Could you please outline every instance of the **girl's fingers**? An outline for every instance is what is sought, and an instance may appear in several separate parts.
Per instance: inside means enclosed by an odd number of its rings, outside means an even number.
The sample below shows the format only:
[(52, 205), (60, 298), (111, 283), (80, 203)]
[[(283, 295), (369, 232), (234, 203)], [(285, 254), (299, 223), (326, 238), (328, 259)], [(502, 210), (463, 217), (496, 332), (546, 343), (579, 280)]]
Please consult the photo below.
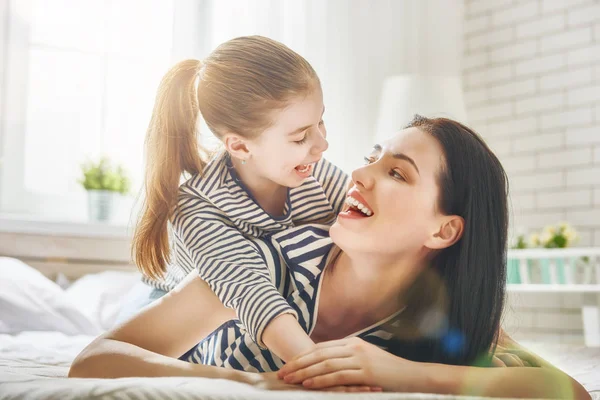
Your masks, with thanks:
[(349, 349), (344, 346), (335, 346), (333, 347), (316, 348), (307, 354), (306, 354), (287, 363), (279, 370), (277, 374), (280, 379), (291, 373), (328, 359), (334, 359), (350, 357), (352, 355)]
[(365, 375), (362, 371), (356, 370), (341, 370), (343, 371), (338, 371), (324, 375), (317, 376), (303, 381), (303, 386), (312, 389), (320, 389), (338, 386), (368, 386)]
[(298, 369), (284, 376), (284, 381), (291, 384), (300, 383), (307, 379), (343, 370), (355, 370), (360, 369), (360, 365), (357, 363), (355, 358), (349, 357), (344, 358), (327, 358), (322, 361), (316, 363), (303, 368)]

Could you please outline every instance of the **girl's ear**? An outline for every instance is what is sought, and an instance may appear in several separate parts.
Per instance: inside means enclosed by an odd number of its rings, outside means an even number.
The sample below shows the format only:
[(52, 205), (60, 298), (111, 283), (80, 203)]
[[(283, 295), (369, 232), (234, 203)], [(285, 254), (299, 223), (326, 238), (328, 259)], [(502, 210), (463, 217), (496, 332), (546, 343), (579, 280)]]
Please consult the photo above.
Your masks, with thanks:
[(250, 155), (245, 139), (239, 135), (232, 133), (227, 133), (223, 135), (222, 140), (226, 150), (233, 157), (240, 160), (245, 162), (249, 159)]

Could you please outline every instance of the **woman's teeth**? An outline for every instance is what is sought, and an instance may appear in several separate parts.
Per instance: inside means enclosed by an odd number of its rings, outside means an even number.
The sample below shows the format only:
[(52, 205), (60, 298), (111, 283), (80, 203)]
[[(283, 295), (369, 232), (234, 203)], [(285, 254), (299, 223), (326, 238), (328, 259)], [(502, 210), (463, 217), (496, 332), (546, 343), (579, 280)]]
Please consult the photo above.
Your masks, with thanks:
[(308, 165), (302, 165), (298, 166), (295, 168), (298, 172), (303, 173), (308, 172), (310, 168), (310, 164), (306, 164)]
[(368, 207), (363, 204), (353, 197), (350, 196), (346, 198), (346, 203), (354, 207), (360, 211), (367, 216), (371, 216), (373, 213)]

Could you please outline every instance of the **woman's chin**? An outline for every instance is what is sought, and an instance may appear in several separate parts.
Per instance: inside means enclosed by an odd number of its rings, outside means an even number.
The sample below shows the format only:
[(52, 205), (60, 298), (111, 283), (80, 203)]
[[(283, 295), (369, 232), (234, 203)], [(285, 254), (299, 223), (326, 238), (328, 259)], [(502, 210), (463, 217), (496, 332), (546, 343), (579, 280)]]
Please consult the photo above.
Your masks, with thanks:
[(332, 240), (336, 246), (346, 252), (353, 251), (360, 251), (364, 249), (369, 249), (369, 246), (372, 245), (370, 238), (366, 239), (362, 233), (348, 227), (342, 222), (338, 219), (331, 227), (329, 231)]

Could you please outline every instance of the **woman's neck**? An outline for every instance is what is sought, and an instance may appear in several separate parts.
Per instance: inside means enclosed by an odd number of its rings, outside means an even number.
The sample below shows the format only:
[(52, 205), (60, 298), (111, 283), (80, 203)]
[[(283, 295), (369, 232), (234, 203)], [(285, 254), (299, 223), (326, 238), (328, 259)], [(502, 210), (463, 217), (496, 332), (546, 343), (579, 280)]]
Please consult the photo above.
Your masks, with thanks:
[(319, 296), (319, 305), (316, 332), (322, 334), (326, 329), (328, 337), (324, 340), (329, 340), (343, 337), (370, 326), (382, 320), (403, 308), (401, 300), (402, 294), (414, 280), (418, 269), (403, 260), (390, 261), (382, 259), (373, 254), (357, 255), (342, 252), (335, 261), (325, 272), (324, 278)]
[(283, 216), (285, 205), (287, 198), (288, 188), (278, 184), (268, 179), (261, 177), (248, 165), (242, 165), (240, 161), (232, 157), (231, 160), (236, 173), (247, 189), (252, 195), (260, 207), (270, 215), (276, 217)]

